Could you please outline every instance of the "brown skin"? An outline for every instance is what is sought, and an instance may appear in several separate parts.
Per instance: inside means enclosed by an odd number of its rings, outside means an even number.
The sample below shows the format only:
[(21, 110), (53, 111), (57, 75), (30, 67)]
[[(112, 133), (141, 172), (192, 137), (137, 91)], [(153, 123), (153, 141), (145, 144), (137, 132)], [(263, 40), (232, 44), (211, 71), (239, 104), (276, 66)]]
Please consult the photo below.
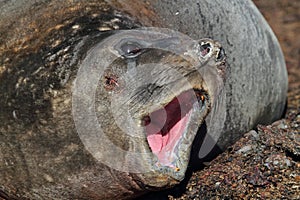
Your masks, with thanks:
[[(137, 5), (143, 7), (142, 12), (148, 11), (139, 24), (125, 14), (115, 14), (117, 3), (109, 5), (100, 1), (90, 1), (86, 3), (57, 3), (53, 1), (49, 6), (34, 10), (34, 14), (24, 14), (19, 20), (3, 19), (1, 33), (0, 96), (0, 171), (0, 197), (7, 199), (121, 199), (133, 198), (150, 190), (167, 188), (177, 184), (184, 177), (185, 168), (180, 168), (181, 178), (175, 179), (170, 171), (162, 173), (154, 169), (151, 162), (148, 164), (150, 172), (137, 174), (117, 171), (97, 161), (85, 147), (79, 137), (72, 116), (72, 85), (81, 62), (85, 59), (90, 48), (115, 32), (108, 31), (104, 33), (100, 30), (115, 29), (128, 29), (151, 23), (150, 19), (153, 15), (150, 8), (142, 3)], [(210, 103), (213, 99), (214, 88), (208, 88), (200, 74), (192, 71), (193, 63), (178, 55), (163, 51), (149, 49), (137, 58), (139, 64), (153, 62), (165, 64), (172, 63), (176, 70), (181, 72), (185, 78), (189, 80), (194, 89), (200, 89), (205, 93), (207, 101), (197, 119), (198, 127), (209, 111)], [(98, 119), (104, 123), (104, 131), (115, 145), (129, 151), (133, 147), (141, 151), (150, 152), (149, 146), (145, 138), (134, 139), (128, 136), (118, 129), (112, 116), (106, 111), (97, 112)], [(180, 81), (174, 85), (165, 83), (158, 79), (162, 86), (157, 95), (147, 99), (148, 104), (135, 100), (134, 95), (143, 94), (146, 98), (147, 94), (143, 88), (132, 96), (123, 97), (132, 100), (132, 112), (138, 119), (142, 119), (142, 115), (157, 98), (163, 106), (185, 90)], [(114, 87), (116, 77), (104, 75), (97, 91), (96, 106), (100, 104), (110, 105), (109, 95), (110, 86)], [(219, 47), (215, 47), (212, 55), (205, 59), (204, 65), (208, 68), (207, 73), (213, 76), (218, 69), (216, 59)], [(124, 71), (127, 66), (123, 59), (118, 59), (109, 67), (113, 72), (117, 66)], [(186, 165), (189, 159), (189, 148), (181, 155)], [(171, 86), (179, 93), (171, 95), (167, 92)], [(163, 70), (156, 73), (166, 74), (161, 78), (172, 78)], [(116, 155), (117, 159), (127, 159)], [(118, 20), (112, 23), (116, 17)]]

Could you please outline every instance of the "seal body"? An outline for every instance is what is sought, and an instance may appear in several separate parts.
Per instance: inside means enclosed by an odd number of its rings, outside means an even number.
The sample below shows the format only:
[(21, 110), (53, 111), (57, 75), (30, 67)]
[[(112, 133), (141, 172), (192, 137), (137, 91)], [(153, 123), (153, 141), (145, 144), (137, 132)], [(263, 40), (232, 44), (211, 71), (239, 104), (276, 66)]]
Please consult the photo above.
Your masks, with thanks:
[[(29, 1), (15, 0), (0, 2), (0, 50), (1, 63), (0, 70), (0, 120), (0, 160), (0, 197), (7, 199), (72, 199), (121, 199), (132, 198), (151, 190), (156, 190), (170, 187), (182, 180), (189, 158), (192, 142), (176, 143), (172, 146), (183, 146), (171, 150), (174, 154), (170, 155), (163, 151), (157, 150), (168, 144), (162, 138), (174, 127), (174, 123), (168, 116), (177, 115), (175, 101), (183, 101), (187, 106), (183, 112), (193, 110), (185, 132), (191, 133), (192, 138), (180, 136), (176, 141), (182, 138), (193, 139), (199, 127), (205, 124), (206, 134), (199, 146), (198, 158), (203, 159), (216, 147), (223, 150), (247, 131), (259, 123), (269, 123), (279, 118), (283, 111), (286, 99), (287, 85), (287, 75), (283, 56), (278, 43), (270, 28), (251, 1), (236, 2), (232, 0), (225, 4), (221, 1), (195, 0), (170, 2), (164, 0), (149, 2), (131, 0), (127, 1), (78, 1), (74, 2), (48, 1)], [(99, 78), (99, 89), (95, 89), (95, 99), (96, 119), (101, 122), (103, 131), (114, 145), (126, 151), (115, 155), (109, 145), (93, 135), (92, 127), (95, 123), (91, 120), (78, 126), (90, 111), (89, 103), (92, 98), (88, 95), (91, 77)], [(143, 123), (150, 131), (162, 124), (158, 122), (151, 126), (149, 119), (156, 119), (164, 115), (160, 108), (154, 106), (157, 101), (166, 109), (166, 126), (162, 125), (162, 130), (159, 135), (151, 133), (143, 137), (134, 137), (124, 134), (125, 130), (139, 130), (138, 126), (122, 126), (130, 123), (123, 116), (122, 108), (127, 105), (131, 105), (129, 111), (133, 124)], [(119, 30), (131, 29), (145, 27), (164, 27), (181, 32), (200, 42), (198, 44), (183, 42), (169, 33), (158, 33), (152, 29), (142, 37), (133, 31), (125, 37), (123, 33), (110, 40), (104, 40), (118, 34)], [(105, 164), (100, 161), (108, 160), (126, 167), (125, 163), (130, 163), (131, 158), (127, 152), (136, 151), (143, 154), (135, 165), (146, 170), (142, 174)], [(135, 82), (149, 75), (145, 67), (138, 76), (138, 66), (145, 66), (154, 61), (170, 68), (154, 68), (155, 78), (148, 81), (147, 87), (136, 87)], [(220, 46), (210, 40), (199, 40), (205, 37), (219, 41), (227, 54), (226, 82), (216, 59), (220, 56)], [(102, 74), (92, 73), (97, 71), (108, 57), (115, 59)], [(167, 69), (176, 69), (177, 76), (189, 80), (190, 88), (180, 79), (173, 80)], [(207, 49), (207, 43), (215, 53), (197, 60)], [(102, 43), (115, 54), (106, 54), (102, 49)], [(79, 79), (85, 83), (83, 88), (76, 88)], [(76, 111), (86, 107), (86, 113), (76, 115)], [(189, 66), (198, 66), (198, 73), (193, 73)], [(114, 112), (110, 112), (111, 103), (118, 109)], [(123, 90), (123, 83), (127, 83), (126, 87), (133, 90)], [(174, 92), (169, 93), (168, 88), (173, 88)], [(82, 72), (81, 80), (78, 76), (78, 72)], [(190, 91), (197, 95), (190, 97)], [(157, 162), (166, 166), (161, 168)], [(186, 99), (193, 103), (189, 105)], [(153, 157), (159, 159), (153, 162)]]

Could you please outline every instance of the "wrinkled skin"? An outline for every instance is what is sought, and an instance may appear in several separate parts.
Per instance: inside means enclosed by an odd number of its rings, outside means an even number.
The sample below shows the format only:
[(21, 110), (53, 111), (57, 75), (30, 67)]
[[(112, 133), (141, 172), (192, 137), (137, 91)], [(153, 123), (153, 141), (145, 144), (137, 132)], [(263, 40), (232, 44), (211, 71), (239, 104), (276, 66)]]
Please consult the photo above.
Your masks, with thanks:
[[(0, 1), (1, 14), (0, 29), (0, 107), (1, 111), (0, 118), (0, 197), (8, 199), (123, 199), (136, 197), (150, 190), (164, 189), (173, 186), (183, 179), (189, 159), (191, 144), (198, 128), (205, 122), (207, 129), (207, 133), (199, 153), (200, 158), (205, 157), (216, 145), (220, 150), (232, 143), (244, 132), (252, 128), (258, 123), (268, 123), (280, 117), (284, 108), (287, 86), (287, 78), (284, 61), (277, 41), (269, 27), (251, 2), (247, 1), (237, 4), (231, 0), (225, 6), (221, 0), (216, 1), (200, 0), (179, 1), (175, 4), (168, 1), (152, 1), (148, 4), (141, 1), (79, 1), (75, 2), (49, 1), (29, 1), (15, 0), (10, 2)], [(143, 51), (134, 51), (133, 56), (137, 64), (135, 68), (151, 62), (169, 65), (188, 80), (192, 87), (185, 88), (184, 82), (177, 80), (168, 82), (173, 76), (163, 69), (154, 72), (161, 75), (148, 81), (161, 87), (153, 87), (149, 96), (149, 88), (135, 88), (136, 82), (149, 74), (140, 70), (138, 76), (129, 70), (132, 66), (126, 60), (131, 58), (119, 58), (120, 54), (132, 51), (132, 46), (120, 46), (120, 40), (109, 44), (119, 55), (107, 68), (107, 73), (100, 76), (95, 98), (96, 117), (102, 122), (102, 129), (111, 142), (125, 150), (151, 153), (151, 145), (147, 142), (145, 131), (136, 129), (148, 113), (153, 113), (160, 108), (154, 107), (156, 101), (165, 106), (177, 96), (190, 89), (202, 91), (198, 110), (192, 113), (193, 118), (187, 127), (189, 135), (187, 146), (179, 145), (177, 152), (178, 159), (173, 158), (179, 171), (165, 161), (161, 172), (156, 166), (157, 160), (154, 154), (149, 157), (139, 157), (138, 163), (143, 163), (146, 173), (129, 173), (119, 171), (104, 164), (93, 154), (93, 150), (101, 153), (101, 148), (108, 146), (100, 140), (91, 144), (94, 148), (88, 149), (75, 126), (78, 122), (73, 117), (78, 104), (72, 105), (72, 95), (80, 94), (73, 87), (79, 80), (77, 74), (78, 70), (97, 62), (101, 64), (101, 60), (92, 54), (99, 51), (99, 42), (119, 32), (110, 30), (139, 28), (143, 26), (167, 27), (186, 34), (196, 40), (207, 37), (218, 40), (227, 52), (228, 57), (226, 61), (231, 70), (223, 66), (223, 60), (218, 61), (220, 45), (212, 40), (202, 40), (211, 44), (213, 53), (201, 59), (201, 40), (197, 46), (186, 46), (179, 55), (154, 48), (147, 48), (142, 44), (148, 39), (140, 38), (137, 42)], [(133, 118), (133, 127), (140, 136), (136, 138), (125, 134), (115, 120), (114, 116), (119, 116), (121, 122), (124, 115), (122, 108), (126, 105), (130, 107), (130, 113)], [(120, 76), (126, 77), (134, 74), (135, 82), (126, 82), (127, 95), (119, 95), (113, 81)], [(113, 155), (115, 160), (121, 163), (127, 162), (126, 154)], [(184, 58), (181, 53), (191, 49), (196, 53)], [(160, 42), (150, 41), (152, 45), (165, 43), (168, 47), (168, 40), (164, 37)], [(119, 108), (113, 114), (109, 108), (111, 103)], [(89, 102), (90, 97), (81, 92), (80, 98)], [(87, 127), (94, 125), (92, 121), (86, 123)], [(107, 85), (107, 75), (112, 77)], [(88, 77), (85, 83), (88, 87)]]

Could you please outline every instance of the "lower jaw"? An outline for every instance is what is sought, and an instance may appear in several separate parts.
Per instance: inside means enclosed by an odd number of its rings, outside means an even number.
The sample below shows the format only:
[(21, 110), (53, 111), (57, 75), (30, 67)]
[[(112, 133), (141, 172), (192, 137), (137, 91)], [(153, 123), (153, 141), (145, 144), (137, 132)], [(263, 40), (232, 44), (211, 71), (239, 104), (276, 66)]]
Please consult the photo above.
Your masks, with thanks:
[(154, 159), (153, 168), (154, 171), (158, 174), (159, 180), (165, 179), (163, 180), (168, 180), (168, 182), (172, 181), (175, 185), (176, 184), (183, 180), (185, 176), (185, 174), (189, 161), (188, 156), (189, 158), (189, 154), (187, 152), (184, 159), (176, 160), (169, 165), (162, 165), (158, 159)]
[[(192, 143), (196, 135), (198, 128), (198, 123), (193, 123), (184, 128), (183, 133), (180, 133), (180, 135), (175, 142), (175, 144), (170, 143), (169, 149), (162, 149), (162, 151), (158, 153), (153, 153), (155, 158), (154, 159), (154, 170), (158, 172), (168, 176), (169, 178), (174, 179), (174, 184), (176, 181), (176, 184), (183, 180), (185, 176), (185, 174), (189, 161)], [(187, 117), (186, 121), (196, 120), (197, 116), (193, 116), (193, 111), (190, 111)], [(168, 144), (167, 146), (164, 148), (168, 148)]]
[(167, 166), (176, 170), (180, 170), (179, 166), (176, 165), (176, 162), (180, 159), (178, 154), (179, 152), (180, 144), (184, 138), (184, 133), (186, 130), (185, 124), (187, 124), (190, 119), (190, 116), (192, 111), (190, 111), (187, 115), (176, 124), (172, 129), (176, 129), (177, 131), (176, 132), (171, 130), (170, 129), (170, 134), (166, 135), (168, 142), (160, 151), (154, 152), (153, 152), (157, 157), (159, 161), (160, 165)]
[(156, 173), (142, 174), (138, 174), (137, 176), (142, 180), (143, 184), (143, 188), (146, 188), (147, 190), (154, 191), (171, 188), (180, 183), (180, 180), (176, 179), (173, 177), (167, 174), (164, 174), (159, 171), (156, 171)]

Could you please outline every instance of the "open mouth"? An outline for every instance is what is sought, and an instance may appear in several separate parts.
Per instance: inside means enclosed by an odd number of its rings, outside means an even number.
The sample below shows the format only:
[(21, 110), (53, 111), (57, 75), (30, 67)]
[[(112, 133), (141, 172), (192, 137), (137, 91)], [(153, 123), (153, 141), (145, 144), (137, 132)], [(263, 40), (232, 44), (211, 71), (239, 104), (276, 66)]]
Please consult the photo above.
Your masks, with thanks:
[(193, 112), (199, 109), (203, 106), (206, 97), (204, 92), (200, 90), (195, 90), (191, 89), (183, 92), (162, 108), (155, 111), (146, 116), (143, 116), (142, 123), (145, 127), (147, 138), (148, 143), (152, 151), (157, 157), (161, 165), (172, 167), (176, 167), (174, 165), (178, 156), (178, 149), (181, 142), (180, 141), (184, 138), (191, 120), (191, 116)]

